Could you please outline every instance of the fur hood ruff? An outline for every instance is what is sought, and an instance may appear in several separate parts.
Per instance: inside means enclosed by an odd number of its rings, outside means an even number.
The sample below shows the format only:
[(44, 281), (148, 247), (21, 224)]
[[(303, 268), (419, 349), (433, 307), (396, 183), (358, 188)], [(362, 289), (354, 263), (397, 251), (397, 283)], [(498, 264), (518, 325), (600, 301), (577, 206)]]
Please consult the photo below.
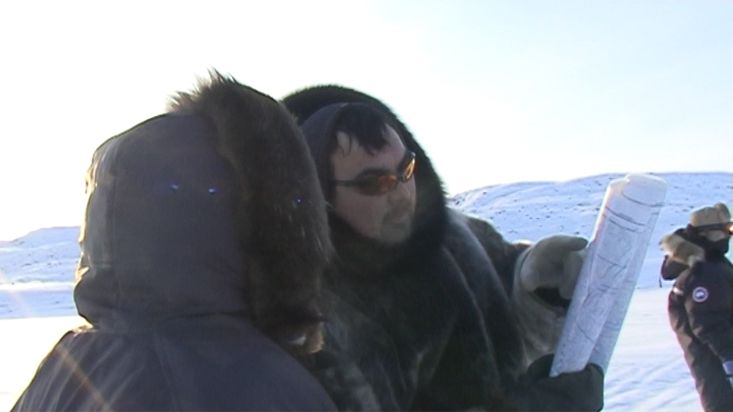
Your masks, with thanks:
[(677, 230), (662, 237), (660, 245), (665, 254), (672, 260), (686, 265), (692, 267), (696, 262), (704, 260), (705, 256), (705, 252), (703, 248), (686, 239)]
[(129, 328), (172, 317), (246, 310), (249, 318), (269, 335), (283, 333), (283, 325), (314, 325), (321, 321), (316, 303), (320, 274), (332, 253), (325, 204), (313, 163), (300, 132), (289, 112), (276, 100), (215, 72), (193, 92), (180, 93), (173, 98), (169, 113), (149, 120), (105, 142), (96, 152), (87, 177), (89, 204), (81, 239), (82, 253), (75, 296), (80, 313), (93, 324)]

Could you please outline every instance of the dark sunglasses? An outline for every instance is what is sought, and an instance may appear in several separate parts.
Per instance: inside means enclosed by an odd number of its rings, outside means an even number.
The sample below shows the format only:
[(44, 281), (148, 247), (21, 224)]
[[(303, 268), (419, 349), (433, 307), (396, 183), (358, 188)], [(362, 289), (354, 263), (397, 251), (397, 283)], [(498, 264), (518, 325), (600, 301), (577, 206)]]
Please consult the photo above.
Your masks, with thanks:
[(396, 173), (386, 171), (382, 172), (366, 172), (351, 180), (331, 180), (334, 184), (348, 187), (352, 187), (362, 194), (373, 196), (385, 194), (395, 189), (399, 182), (408, 182), (413, 176), (415, 171), (416, 161), (416, 156), (414, 152), (408, 151), (403, 159), (398, 166)]
[(733, 235), (733, 222), (728, 222), (726, 223), (696, 226), (693, 226), (693, 229), (698, 233), (706, 231), (710, 231), (719, 230)]

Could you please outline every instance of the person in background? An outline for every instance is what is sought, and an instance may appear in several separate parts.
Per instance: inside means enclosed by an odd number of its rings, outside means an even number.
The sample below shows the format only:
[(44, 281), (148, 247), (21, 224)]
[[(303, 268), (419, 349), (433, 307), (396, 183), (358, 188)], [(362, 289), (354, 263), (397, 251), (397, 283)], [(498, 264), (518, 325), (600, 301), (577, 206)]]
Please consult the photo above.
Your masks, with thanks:
[(90, 323), (66, 333), (43, 360), (34, 377), (14, 406), (13, 411), (54, 411), (291, 410), (336, 410), (325, 390), (294, 356), (319, 350), (321, 321), (317, 303), (318, 278), (331, 253), (324, 201), (313, 165), (302, 137), (290, 114), (275, 100), (216, 72), (193, 93), (179, 93), (168, 113), (147, 120), (103, 143), (95, 152), (87, 176), (88, 203), (80, 242), (82, 250), (74, 296), (79, 314)]
[(668, 312), (671, 325), (684, 352), (685, 358), (695, 382), (703, 408), (707, 411), (733, 411), (733, 267), (725, 255), (728, 251), (733, 225), (730, 212), (724, 203), (718, 203), (713, 206), (704, 207), (692, 212), (687, 226), (664, 236), (660, 243), (666, 255), (661, 270), (664, 279), (676, 279), (668, 300)]
[(424, 151), (396, 115), (383, 102), (358, 91), (338, 86), (318, 86), (298, 91), (283, 99), (284, 104), (296, 116), (310, 148), (329, 209), (329, 219), (336, 257), (324, 275), (325, 349), (309, 358), (309, 365), (341, 410), (597, 410), (603, 406), (603, 372), (594, 364), (580, 371), (549, 378), (550, 355), (559, 336), (587, 241), (577, 237), (557, 235), (541, 240), (533, 245), (508, 243), (489, 223), (448, 209), (441, 182)]

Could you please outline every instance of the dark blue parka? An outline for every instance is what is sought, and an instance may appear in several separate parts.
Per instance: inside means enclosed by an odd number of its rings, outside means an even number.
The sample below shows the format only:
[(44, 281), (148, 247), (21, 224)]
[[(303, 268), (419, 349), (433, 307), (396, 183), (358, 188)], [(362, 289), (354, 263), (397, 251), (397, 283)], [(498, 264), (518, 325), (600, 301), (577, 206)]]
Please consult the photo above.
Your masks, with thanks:
[[(152, 410), (329, 410), (335, 407), (321, 385), (287, 352), (257, 328), (252, 315), (252, 270), (269, 271), (268, 256), (291, 265), (293, 278), (280, 280), (298, 282), (305, 289), (328, 255), (329, 243), (324, 207), (313, 169), (296, 127), (277, 102), (229, 79), (218, 77), (193, 96), (182, 95), (178, 109), (144, 122), (104, 143), (95, 153), (87, 178), (88, 204), (81, 239), (82, 251), (74, 297), (79, 312), (90, 324), (66, 333), (43, 361), (32, 381), (14, 406), (13, 411)], [(258, 192), (257, 176), (242, 180), (242, 174), (261, 166), (267, 161), (269, 192)], [(231, 140), (250, 148), (251, 163), (231, 151)], [(268, 200), (265, 206), (241, 201), (242, 191), (252, 198)], [(291, 235), (308, 245), (292, 244)], [(290, 227), (273, 234), (270, 228)], [(291, 242), (286, 254), (281, 248)]]

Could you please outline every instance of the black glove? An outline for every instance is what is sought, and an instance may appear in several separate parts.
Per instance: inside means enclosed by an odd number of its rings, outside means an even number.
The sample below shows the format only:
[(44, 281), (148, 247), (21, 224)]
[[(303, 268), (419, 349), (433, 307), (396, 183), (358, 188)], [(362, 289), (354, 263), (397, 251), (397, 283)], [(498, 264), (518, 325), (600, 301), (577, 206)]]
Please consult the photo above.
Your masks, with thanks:
[(733, 388), (733, 360), (727, 360), (722, 363), (723, 369), (729, 382)]
[(538, 411), (600, 411), (603, 407), (603, 400), (604, 378), (603, 370), (597, 365), (590, 363), (581, 371), (561, 374), (555, 377), (549, 377), (549, 372), (553, 359), (553, 355), (546, 355), (532, 363), (526, 373), (522, 378), (518, 387), (510, 394), (519, 410)]

